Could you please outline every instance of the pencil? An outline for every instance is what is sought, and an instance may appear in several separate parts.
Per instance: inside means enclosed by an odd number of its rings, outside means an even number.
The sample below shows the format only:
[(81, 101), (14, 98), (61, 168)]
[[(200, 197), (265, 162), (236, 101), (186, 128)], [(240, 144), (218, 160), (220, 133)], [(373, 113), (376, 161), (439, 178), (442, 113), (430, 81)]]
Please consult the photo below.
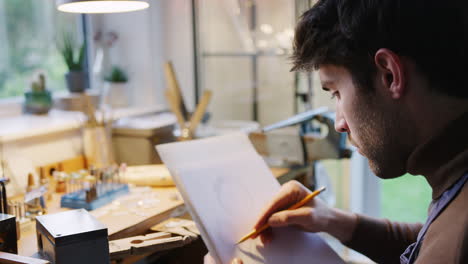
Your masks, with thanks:
[[(308, 195), (303, 199), (286, 210), (293, 210), (301, 207), (311, 200), (316, 196), (326, 189), (326, 187), (321, 187), (321, 188), (313, 192)], [(267, 223), (258, 229), (255, 229), (240, 239), (236, 244), (239, 244), (245, 241), (253, 236), (257, 235), (264, 231), (266, 229), (270, 227), (268, 223)]]

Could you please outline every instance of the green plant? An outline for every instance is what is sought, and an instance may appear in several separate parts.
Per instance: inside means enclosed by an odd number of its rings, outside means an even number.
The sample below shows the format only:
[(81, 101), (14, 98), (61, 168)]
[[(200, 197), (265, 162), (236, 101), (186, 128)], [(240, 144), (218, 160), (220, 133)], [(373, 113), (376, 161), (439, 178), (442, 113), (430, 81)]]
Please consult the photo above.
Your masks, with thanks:
[(46, 90), (45, 83), (45, 77), (43, 73), (39, 74), (38, 79), (37, 81), (32, 81), (31, 86), (31, 91), (34, 92), (44, 92)]
[(128, 81), (128, 79), (127, 75), (121, 68), (117, 66), (113, 66), (109, 74), (104, 77), (105, 80), (109, 82), (124, 83)]
[(68, 67), (69, 71), (82, 71), (84, 67), (85, 46), (83, 42), (78, 51), (78, 55), (73, 45), (72, 37), (68, 34), (64, 34), (62, 48), (61, 46), (60, 51), (64, 60)]

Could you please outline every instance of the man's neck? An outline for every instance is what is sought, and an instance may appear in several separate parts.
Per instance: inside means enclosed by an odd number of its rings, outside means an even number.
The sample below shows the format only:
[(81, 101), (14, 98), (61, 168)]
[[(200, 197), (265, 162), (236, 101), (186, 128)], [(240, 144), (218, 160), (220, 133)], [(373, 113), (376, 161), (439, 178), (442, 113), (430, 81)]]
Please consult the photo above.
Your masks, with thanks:
[(418, 142), (416, 142), (415, 147), (407, 162), (407, 171), (414, 175), (424, 175), (433, 189), (433, 198), (436, 199), (464, 173), (468, 170), (468, 149), (466, 149), (468, 140), (465, 129), (468, 123), (468, 101), (454, 98), (438, 98), (438, 100), (421, 100), (413, 106), (413, 117), (415, 120), (415, 129), (418, 134)]
[(416, 102), (410, 107), (414, 121), (418, 141), (416, 145), (423, 144), (428, 141), (436, 135), (440, 134), (442, 130), (446, 128), (448, 124), (462, 115), (468, 112), (468, 99), (461, 99), (453, 97), (436, 95), (431, 92), (429, 95), (412, 102)]

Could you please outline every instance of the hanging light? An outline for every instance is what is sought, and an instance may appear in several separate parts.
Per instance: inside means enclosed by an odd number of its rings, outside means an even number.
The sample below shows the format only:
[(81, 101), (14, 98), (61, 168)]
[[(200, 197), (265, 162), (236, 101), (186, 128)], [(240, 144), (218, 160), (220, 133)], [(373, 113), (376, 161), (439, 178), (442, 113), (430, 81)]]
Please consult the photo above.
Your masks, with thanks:
[(142, 0), (56, 0), (57, 8), (59, 11), (73, 13), (115, 13), (135, 11), (141, 10), (145, 9), (149, 7), (149, 3)]

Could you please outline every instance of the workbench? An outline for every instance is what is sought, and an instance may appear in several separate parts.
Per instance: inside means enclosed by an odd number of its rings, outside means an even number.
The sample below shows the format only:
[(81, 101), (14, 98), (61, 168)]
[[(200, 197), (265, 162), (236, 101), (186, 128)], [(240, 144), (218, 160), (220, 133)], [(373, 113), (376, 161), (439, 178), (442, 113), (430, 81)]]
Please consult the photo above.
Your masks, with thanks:
[[(160, 187), (156, 188), (144, 187), (134, 187), (129, 195), (123, 197), (117, 201), (89, 212), (101, 222), (108, 227), (109, 240), (113, 240), (133, 236), (146, 234), (150, 228), (158, 223), (171, 217), (190, 217), (185, 209), (183, 201), (175, 187)], [(19, 255), (38, 257), (37, 252), (37, 245), (35, 223), (31, 222), (29, 227), (22, 232), (18, 243)], [(305, 176), (307, 168), (303, 167), (299, 167), (293, 170), (286, 168), (272, 168), (273, 173), (281, 184), (292, 179), (298, 179)], [(60, 195), (55, 193), (47, 204), (48, 213), (55, 213), (67, 210), (66, 208), (60, 208)], [(207, 252), (200, 238), (193, 245), (183, 246), (189, 251), (202, 251), (195, 254), (202, 256)], [(143, 203), (139, 209), (127, 207), (134, 203), (136, 198), (131, 196), (136, 193), (145, 196), (146, 192), (148, 200), (142, 202), (149, 203), (147, 207)], [(138, 259), (137, 257), (131, 257), (120, 263), (132, 263)], [(180, 255), (173, 252), (166, 252), (169, 258), (175, 258)], [(190, 261), (190, 263), (197, 263), (197, 261)], [(199, 263), (203, 263), (201, 257)], [(140, 205), (142, 201), (137, 201)]]

